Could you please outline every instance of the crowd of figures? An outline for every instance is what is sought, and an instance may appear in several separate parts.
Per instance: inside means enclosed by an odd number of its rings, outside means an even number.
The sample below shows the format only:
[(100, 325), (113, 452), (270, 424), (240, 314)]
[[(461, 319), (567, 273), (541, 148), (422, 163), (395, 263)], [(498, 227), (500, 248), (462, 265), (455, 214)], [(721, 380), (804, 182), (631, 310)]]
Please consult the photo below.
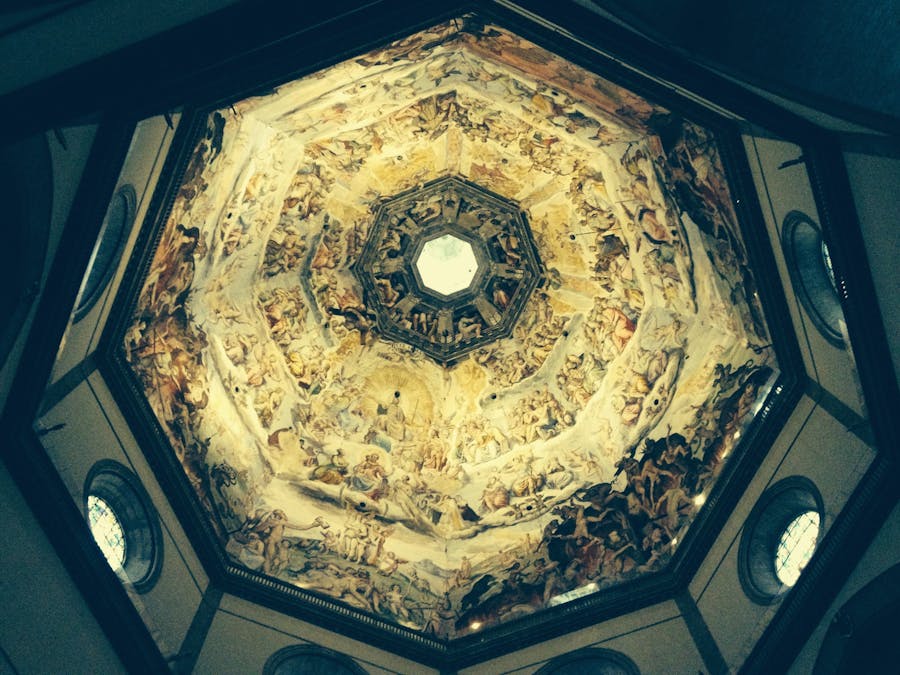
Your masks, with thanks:
[[(188, 478), (207, 509), (213, 508), (206, 458), (208, 447), (206, 440), (197, 435), (197, 419), (208, 404), (208, 377), (201, 356), (208, 343), (206, 334), (192, 322), (185, 308), (185, 301), (194, 279), (195, 260), (207, 252), (198, 228), (186, 228), (173, 219), (165, 229), (152, 263), (138, 303), (139, 309), (124, 337), (124, 357), (134, 368), (150, 402), (172, 440), (173, 449)], [(188, 169), (187, 178), (180, 191), (181, 196), (188, 197), (203, 189), (202, 168), (207, 161), (208, 143), (202, 141)]]
[[(350, 269), (360, 254), (369, 223), (349, 210), (335, 215), (335, 185), (348, 185), (387, 141), (373, 131), (307, 144), (313, 154), (288, 182), (287, 195), (272, 196), (273, 184), (252, 174), (222, 208), (202, 201), (219, 172), (235, 179), (221, 158), (237, 133), (215, 112), (188, 165), (125, 334), (123, 350), (199, 499), (234, 563), (442, 639), (452, 637), (663, 567), (718, 475), (771, 378), (766, 335), (714, 140), (706, 132), (607, 84), (571, 74), (571, 91), (591, 91), (635, 127), (654, 132), (649, 141), (631, 144), (626, 134), (573, 111), (564, 94), (530, 96), (530, 104), (558, 128), (558, 136), (536, 131), (501, 107), (480, 109), (456, 91), (426, 97), (394, 114), (390, 125), (414, 127), (418, 139), (444, 139), (451, 129), (474, 148), (501, 141), (510, 162), (506, 169), (473, 162), (471, 170), (498, 191), (527, 169), (555, 178), (554, 198), (564, 194), (571, 224), (562, 234), (536, 205), (531, 221), (548, 277), (524, 308), (509, 339), (480, 347), (452, 370), (425, 359), (411, 347), (380, 340), (376, 318)], [(693, 396), (668, 415), (688, 359), (691, 314), (703, 301), (696, 268), (709, 266), (718, 293), (733, 310), (722, 326), (747, 342), (729, 352), (718, 345), (694, 359)], [(422, 304), (401, 308), (409, 280), (386, 274), (375, 280), (377, 296), (419, 335), (439, 338), (435, 312)], [(517, 63), (521, 57), (550, 80), (567, 76), (553, 58), (501, 30), (481, 49)], [(512, 231), (501, 227), (486, 237), (493, 263), (515, 267), (522, 250)], [(571, 161), (562, 146), (567, 133), (605, 149), (615, 166), (607, 177), (574, 149)], [(476, 339), (487, 330), (483, 315), (460, 313), (449, 320), (453, 339)], [(503, 310), (518, 291), (508, 278), (488, 287), (486, 299)], [(401, 44), (362, 61), (379, 64), (407, 59), (424, 46)], [(396, 259), (410, 243), (402, 227), (379, 244), (384, 260)], [(435, 201), (414, 216), (426, 219), (444, 207)], [(323, 125), (353, 113), (335, 106)], [(290, 496), (284, 505), (271, 497), (273, 485)], [(682, 220), (689, 218), (697, 231), (689, 242)], [(416, 184), (411, 171), (394, 195)], [(279, 202), (266, 225), (267, 200)], [(229, 289), (228, 280), (241, 277), (244, 286)]]
[[(683, 526), (700, 507), (728, 452), (734, 447), (741, 424), (769, 373), (749, 365), (733, 372), (725, 368), (718, 374), (723, 394), (710, 411), (703, 411), (687, 437), (676, 432), (646, 443), (620, 460), (612, 480), (577, 488), (569, 498), (546, 509), (524, 540), (492, 553), (461, 557), (451, 570), (429, 561), (404, 559), (392, 543), (398, 525), (375, 510), (362, 510), (348, 502), (333, 520), (320, 516), (306, 523), (290, 523), (282, 510), (260, 511), (242, 521), (230, 535), (227, 550), (239, 563), (410, 627), (444, 637), (458, 636), (481, 626), (531, 612), (578, 595), (580, 589), (600, 589), (657, 568), (671, 557)], [(449, 533), (497, 513), (522, 517), (531, 509), (540, 510), (546, 496), (574, 483), (575, 460), (568, 469), (555, 457), (536, 472), (534, 464), (519, 461), (520, 474), (498, 471), (485, 486), (480, 503), (469, 504), (432, 489), (413, 473), (395, 469), (389, 473), (374, 453), (352, 466), (339, 450), (313, 470), (317, 480), (345, 487), (374, 501), (401, 504), (422, 523), (428, 520), (440, 533)], [(720, 433), (708, 434), (708, 422), (709, 417)]]

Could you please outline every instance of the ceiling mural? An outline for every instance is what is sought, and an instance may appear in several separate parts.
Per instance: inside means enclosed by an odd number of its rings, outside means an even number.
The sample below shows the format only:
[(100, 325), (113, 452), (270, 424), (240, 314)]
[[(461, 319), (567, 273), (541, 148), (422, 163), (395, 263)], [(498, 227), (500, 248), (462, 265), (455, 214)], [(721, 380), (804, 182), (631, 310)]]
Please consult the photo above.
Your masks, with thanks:
[(181, 180), (124, 337), (124, 352), (231, 562), (416, 631), (450, 640), (663, 569), (692, 521), (777, 373), (716, 144), (710, 132), (502, 29), (462, 17), (210, 114)]
[(539, 258), (525, 216), (508, 202), (452, 175), (389, 200), (378, 208), (366, 245), (354, 265), (367, 305), (376, 315), (379, 335), (415, 346), (445, 365), (458, 361), (461, 356), (508, 334), (542, 276)]

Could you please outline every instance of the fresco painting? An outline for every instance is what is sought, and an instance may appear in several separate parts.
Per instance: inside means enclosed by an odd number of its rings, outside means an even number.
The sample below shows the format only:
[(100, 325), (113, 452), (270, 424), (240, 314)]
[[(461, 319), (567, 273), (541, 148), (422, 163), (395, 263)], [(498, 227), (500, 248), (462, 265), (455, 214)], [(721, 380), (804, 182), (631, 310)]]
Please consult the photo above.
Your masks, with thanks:
[[(659, 571), (667, 564), (774, 381), (777, 365), (751, 276), (715, 138), (710, 132), (503, 29), (464, 17), (209, 114), (168, 215), (122, 344), (124, 352), (231, 562), (439, 639), (452, 639)], [(448, 175), (473, 183), (514, 203), (525, 214), (544, 274), (509, 333), (449, 363), (437, 362), (412, 344), (380, 334), (372, 302), (354, 273), (380, 204), (404, 192)], [(491, 287), (491, 300), (502, 305), (504, 289)]]

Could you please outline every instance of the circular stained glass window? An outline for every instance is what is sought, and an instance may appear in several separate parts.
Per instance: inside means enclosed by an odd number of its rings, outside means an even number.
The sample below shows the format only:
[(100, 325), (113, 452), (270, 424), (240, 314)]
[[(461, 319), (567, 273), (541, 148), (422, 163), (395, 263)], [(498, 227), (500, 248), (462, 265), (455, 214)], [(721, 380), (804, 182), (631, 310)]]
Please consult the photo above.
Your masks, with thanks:
[(118, 575), (138, 592), (145, 592), (153, 587), (160, 572), (162, 563), (162, 538), (158, 515), (148, 495), (134, 472), (117, 462), (109, 460), (98, 461), (89, 473), (85, 486), (85, 515), (94, 539), (108, 562)]
[(125, 535), (121, 523), (110, 505), (103, 499), (93, 495), (89, 495), (87, 500), (88, 518), (90, 529), (95, 540), (112, 568), (118, 570), (123, 566), (126, 558), (126, 544)]
[(820, 520), (819, 514), (815, 511), (808, 511), (799, 515), (790, 522), (781, 535), (775, 555), (775, 563), (776, 573), (780, 581), (785, 585), (790, 587), (794, 585), (815, 550), (818, 539)]
[(794, 288), (801, 303), (818, 331), (830, 342), (836, 346), (843, 346), (843, 315), (838, 290), (838, 286), (829, 252), (824, 242), (818, 225), (807, 215), (798, 211), (791, 211), (784, 219), (782, 234), (782, 242)]
[(750, 599), (759, 604), (769, 604), (775, 602), (797, 583), (802, 571), (811, 558), (820, 539), (824, 508), (821, 496), (813, 483), (803, 476), (793, 476), (777, 482), (762, 494), (745, 522), (738, 552), (738, 574), (743, 589)]
[(114, 195), (110, 204), (83, 283), (74, 317), (76, 321), (84, 317), (99, 299), (110, 280), (120, 258), (129, 232), (134, 219), (137, 200), (134, 188), (130, 185), (123, 185)]

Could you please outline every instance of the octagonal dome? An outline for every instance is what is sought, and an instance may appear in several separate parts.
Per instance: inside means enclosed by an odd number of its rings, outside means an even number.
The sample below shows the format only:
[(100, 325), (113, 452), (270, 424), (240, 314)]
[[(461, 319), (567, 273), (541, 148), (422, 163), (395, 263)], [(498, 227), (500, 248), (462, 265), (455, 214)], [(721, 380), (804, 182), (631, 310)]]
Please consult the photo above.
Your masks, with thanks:
[[(738, 439), (762, 404), (778, 367), (757, 297), (715, 136), (709, 131), (498, 26), (464, 16), (208, 114), (192, 138), (121, 338), (123, 360), (171, 446), (167, 459), (183, 470), (202, 518), (233, 573), (317, 608), (391, 632), (450, 641), (570, 602), (589, 609), (608, 591), (650, 580), (665, 568), (739, 446)], [(430, 255), (429, 241), (465, 241), (478, 265), (472, 281), (439, 288), (419, 271), (420, 282), (438, 294), (414, 293), (408, 271)], [(458, 194), (470, 189), (506, 206), (499, 221), (475, 207), (465, 220), (444, 191), (428, 191), (449, 181)], [(521, 252), (501, 239), (517, 217), (528, 230)], [(462, 332), (476, 323), (487, 340)]]

